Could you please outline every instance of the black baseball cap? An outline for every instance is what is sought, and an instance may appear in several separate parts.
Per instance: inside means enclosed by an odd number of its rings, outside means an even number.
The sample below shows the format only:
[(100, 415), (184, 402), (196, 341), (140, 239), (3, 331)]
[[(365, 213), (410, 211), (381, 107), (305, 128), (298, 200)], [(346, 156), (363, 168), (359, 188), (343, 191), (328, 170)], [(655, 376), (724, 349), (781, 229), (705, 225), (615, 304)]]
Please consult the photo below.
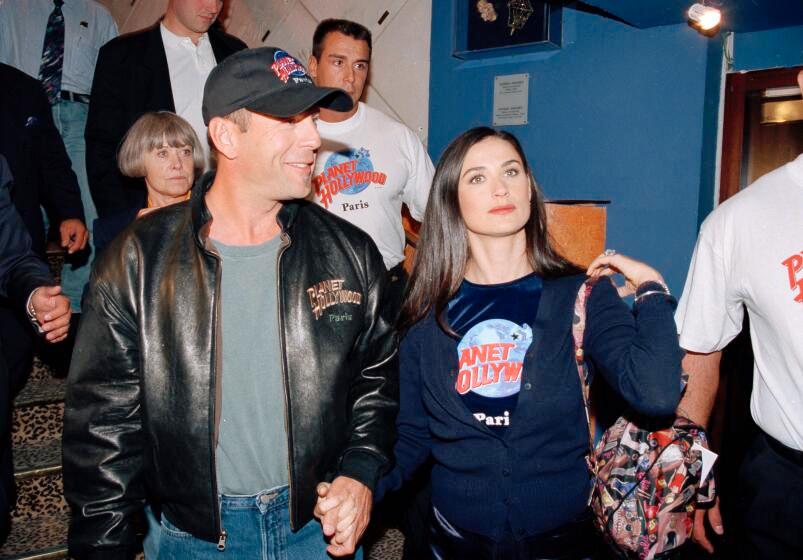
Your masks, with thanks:
[(209, 75), (204, 88), (202, 112), (204, 122), (207, 126), (213, 117), (226, 115), (243, 108), (277, 118), (288, 118), (306, 111), (315, 106), (342, 112), (349, 111), (353, 106), (353, 101), (347, 93), (340, 89), (315, 86), (302, 64), (284, 50), (274, 47), (261, 47), (240, 51), (230, 56), (214, 68)]

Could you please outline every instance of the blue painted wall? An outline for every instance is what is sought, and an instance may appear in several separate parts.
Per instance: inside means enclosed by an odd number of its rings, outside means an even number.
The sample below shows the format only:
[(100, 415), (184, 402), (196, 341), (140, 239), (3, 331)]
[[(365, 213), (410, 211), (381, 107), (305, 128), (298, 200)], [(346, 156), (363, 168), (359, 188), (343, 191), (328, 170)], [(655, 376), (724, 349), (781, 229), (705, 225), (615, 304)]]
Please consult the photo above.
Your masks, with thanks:
[(772, 30), (748, 33), (734, 33), (734, 58), (732, 71), (746, 71), (803, 65), (803, 26), (798, 26)]
[(435, 161), (451, 139), (471, 126), (491, 124), (493, 82), (495, 75), (530, 73), (529, 125), (507, 128), (521, 139), (539, 181), (548, 198), (609, 199), (607, 245), (653, 264), (663, 273), (673, 292), (681, 291), (696, 236), (700, 211), (701, 171), (705, 157), (704, 140), (710, 146), (710, 134), (704, 134), (704, 122), (709, 40), (683, 24), (639, 30), (594, 15), (564, 10), (564, 45), (559, 51), (471, 61), (452, 58), (454, 26), (453, 1), (441, 0), (433, 3), (430, 94), (429, 150)]

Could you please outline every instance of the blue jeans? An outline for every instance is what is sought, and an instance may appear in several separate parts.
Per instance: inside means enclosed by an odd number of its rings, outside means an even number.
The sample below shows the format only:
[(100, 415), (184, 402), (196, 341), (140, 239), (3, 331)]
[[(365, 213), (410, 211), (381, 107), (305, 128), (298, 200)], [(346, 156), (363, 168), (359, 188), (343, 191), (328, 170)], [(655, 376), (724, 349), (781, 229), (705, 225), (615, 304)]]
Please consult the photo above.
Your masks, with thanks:
[[(220, 496), (222, 524), (227, 533), (225, 552), (217, 550), (217, 544), (198, 539), (174, 526), (163, 513), (159, 540), (159, 560), (179, 560), (183, 559), (206, 560), (242, 559), (247, 560), (329, 560), (320, 524), (315, 520), (311, 521), (295, 533), (290, 530), (289, 515), (289, 494), (286, 486), (278, 490), (261, 492), (251, 496)], [(352, 559), (362, 560), (362, 553), (359, 549)]]
[(150, 505), (146, 505), (144, 511), (147, 527), (147, 531), (143, 540), (143, 551), (145, 560), (157, 560), (159, 555), (159, 541), (161, 533), (161, 528), (160, 521), (156, 516)]
[(87, 250), (68, 257), (62, 270), (62, 288), (65, 295), (70, 298), (73, 312), (81, 312), (81, 297), (85, 286), (88, 281), (94, 255), (92, 249), (92, 227), (97, 214), (89, 189), (85, 161), (86, 150), (84, 133), (88, 111), (88, 104), (60, 99), (52, 108), (54, 122), (61, 135), (74, 172), (77, 176), (85, 218), (90, 237)]

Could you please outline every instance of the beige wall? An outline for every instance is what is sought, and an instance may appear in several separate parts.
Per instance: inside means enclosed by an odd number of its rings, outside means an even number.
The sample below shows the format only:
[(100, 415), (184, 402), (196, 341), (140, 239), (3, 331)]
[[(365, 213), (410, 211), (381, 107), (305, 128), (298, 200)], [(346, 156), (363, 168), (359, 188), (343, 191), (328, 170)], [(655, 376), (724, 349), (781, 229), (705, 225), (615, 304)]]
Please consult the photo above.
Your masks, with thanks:
[[(311, 40), (314, 29), (320, 20), (331, 17), (338, 17), (360, 22), (372, 31), (374, 44), (370, 82), (364, 98), (367, 103), (393, 116), (411, 128), (426, 145), (428, 113), (431, 0), (228, 0), (224, 24), (227, 31), (239, 37), (250, 46), (280, 46), (306, 63), (311, 50)], [(153, 24), (163, 13), (168, 0), (136, 0), (132, 6), (131, 0), (97, 0), (108, 8), (116, 20), (121, 33), (131, 32)], [(387, 10), (388, 14), (380, 26), (378, 22)], [(261, 39), (269, 29), (269, 34), (263, 43)]]

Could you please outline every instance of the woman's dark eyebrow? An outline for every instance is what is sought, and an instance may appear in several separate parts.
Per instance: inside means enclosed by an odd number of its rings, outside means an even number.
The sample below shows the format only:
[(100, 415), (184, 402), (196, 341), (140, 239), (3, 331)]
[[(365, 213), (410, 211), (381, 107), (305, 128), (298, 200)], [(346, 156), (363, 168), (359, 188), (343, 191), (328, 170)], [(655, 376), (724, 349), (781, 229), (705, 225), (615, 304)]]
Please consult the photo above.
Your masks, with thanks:
[(478, 166), (467, 169), (461, 176), (462, 177), (463, 177), (470, 172), (475, 171), (483, 170), (486, 168), (483, 166)]
[[(517, 159), (512, 159), (503, 163), (501, 166), (502, 168), (511, 164), (517, 164), (521, 167), (523, 165), (521, 161)], [(460, 176), (463, 177), (470, 172), (475, 171), (484, 170), (486, 166), (477, 166), (468, 169)]]

